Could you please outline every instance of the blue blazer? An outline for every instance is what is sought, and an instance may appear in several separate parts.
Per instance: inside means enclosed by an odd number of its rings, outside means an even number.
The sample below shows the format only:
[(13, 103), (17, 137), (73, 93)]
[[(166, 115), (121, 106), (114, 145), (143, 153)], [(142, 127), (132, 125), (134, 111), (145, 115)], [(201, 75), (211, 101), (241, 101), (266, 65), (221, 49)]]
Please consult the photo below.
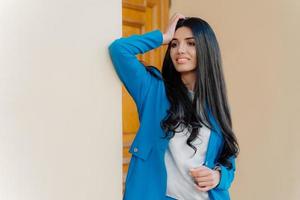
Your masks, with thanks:
[[(170, 103), (167, 98), (164, 84), (160, 71), (153, 66), (149, 69), (159, 77), (153, 75), (140, 63), (136, 57), (137, 54), (141, 54), (156, 48), (162, 45), (163, 39), (161, 31), (159, 29), (140, 35), (134, 35), (117, 39), (109, 45), (109, 52), (115, 69), (118, 76), (133, 99), (137, 107), (140, 124), (138, 131), (131, 146), (129, 151), (132, 155), (129, 165), (128, 172), (126, 179), (126, 185), (123, 200), (166, 200), (167, 175), (164, 160), (164, 155), (168, 145), (169, 139), (163, 139), (164, 133), (160, 125), (161, 120), (165, 117), (170, 106)], [(222, 149), (224, 141), (219, 126), (209, 110), (207, 110), (212, 127), (206, 157), (205, 165), (212, 169), (218, 164), (217, 161)], [(234, 178), (235, 168), (235, 157), (230, 158), (233, 168), (229, 169), (221, 164), (221, 176), (219, 184), (208, 192), (211, 200), (225, 200), (230, 199), (228, 190)]]

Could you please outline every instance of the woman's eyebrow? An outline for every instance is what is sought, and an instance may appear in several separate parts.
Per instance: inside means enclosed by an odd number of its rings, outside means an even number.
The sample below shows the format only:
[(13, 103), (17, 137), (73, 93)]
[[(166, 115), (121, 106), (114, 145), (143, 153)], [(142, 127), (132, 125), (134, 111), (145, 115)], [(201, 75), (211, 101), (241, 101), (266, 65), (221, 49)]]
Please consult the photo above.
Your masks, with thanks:
[(184, 39), (186, 40), (191, 39), (195, 39), (195, 37), (191, 36), (193, 37), (188, 37)]
[[(194, 39), (196, 38), (194, 37), (189, 37), (185, 38), (185, 40)], [(179, 40), (177, 38), (173, 38), (172, 40)]]

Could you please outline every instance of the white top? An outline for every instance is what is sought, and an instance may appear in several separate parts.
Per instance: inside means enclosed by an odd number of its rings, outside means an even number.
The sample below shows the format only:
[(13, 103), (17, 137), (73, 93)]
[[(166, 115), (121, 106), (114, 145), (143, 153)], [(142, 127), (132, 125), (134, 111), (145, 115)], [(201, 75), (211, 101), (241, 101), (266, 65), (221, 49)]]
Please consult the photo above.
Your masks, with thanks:
[[(202, 192), (197, 190), (194, 182), (192, 178), (189, 174), (190, 168), (195, 168), (201, 166), (205, 161), (206, 153), (209, 139), (210, 135), (210, 129), (204, 126), (199, 130), (199, 134), (195, 140), (191, 143), (197, 148), (197, 152), (193, 157), (194, 151), (186, 142), (190, 134), (187, 128), (183, 129), (184, 126), (182, 124), (175, 130), (183, 130), (175, 133), (174, 137), (170, 139), (168, 147), (165, 154), (165, 161), (167, 173), (167, 190), (166, 195), (170, 197), (174, 198), (178, 200), (209, 200), (208, 192)], [(190, 92), (192, 95), (194, 94)]]

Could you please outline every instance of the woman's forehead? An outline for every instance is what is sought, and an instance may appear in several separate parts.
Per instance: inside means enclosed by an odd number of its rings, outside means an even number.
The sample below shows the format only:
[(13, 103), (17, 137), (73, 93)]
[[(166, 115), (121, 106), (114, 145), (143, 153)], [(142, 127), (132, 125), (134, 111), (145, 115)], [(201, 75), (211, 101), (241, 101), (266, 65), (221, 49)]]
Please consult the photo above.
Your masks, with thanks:
[(192, 39), (194, 37), (192, 32), (190, 28), (186, 27), (181, 27), (179, 28), (175, 31), (173, 39), (176, 40)]

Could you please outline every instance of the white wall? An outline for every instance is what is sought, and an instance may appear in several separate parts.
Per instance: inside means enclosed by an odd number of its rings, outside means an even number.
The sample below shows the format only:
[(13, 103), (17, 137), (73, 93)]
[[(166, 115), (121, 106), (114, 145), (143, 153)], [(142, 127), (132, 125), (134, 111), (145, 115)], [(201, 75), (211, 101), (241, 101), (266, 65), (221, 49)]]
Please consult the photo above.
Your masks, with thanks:
[(121, 85), (112, 67), (107, 50), (107, 46), (112, 40), (121, 35), (121, 0), (104, 1), (88, 0), (25, 0), (0, 0), (0, 200), (64, 200), (121, 199), (122, 180), (121, 155)]
[(208, 21), (216, 32), (221, 48), (230, 104), (232, 109), (233, 125), (240, 144), (241, 152), (237, 162), (237, 169), (236, 178), (231, 190), (233, 199), (251, 200), (255, 199), (274, 200), (296, 200), (300, 199), (300, 174), (299, 170), (300, 162), (299, 156), (300, 146), (299, 124), (300, 120), (300, 84), (299, 80), (300, 68), (299, 54), (300, 50), (300, 1), (296, 0), (261, 0), (246, 1), (234, 0), (230, 1), (180, 0), (172, 0), (171, 14), (177, 11), (190, 16), (198, 16)]

